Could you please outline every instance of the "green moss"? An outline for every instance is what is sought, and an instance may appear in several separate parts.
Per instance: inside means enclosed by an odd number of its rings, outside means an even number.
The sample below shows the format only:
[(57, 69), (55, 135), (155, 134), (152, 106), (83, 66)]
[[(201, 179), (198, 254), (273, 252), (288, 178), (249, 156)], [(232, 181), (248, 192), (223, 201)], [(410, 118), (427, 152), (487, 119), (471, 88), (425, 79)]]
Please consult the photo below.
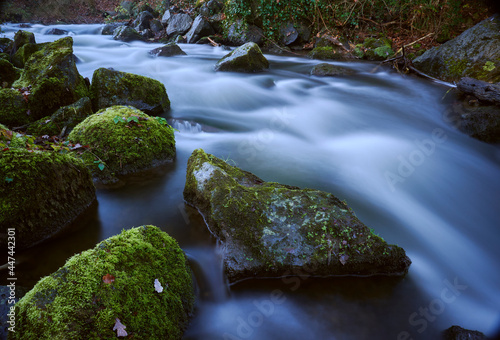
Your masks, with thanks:
[(325, 60), (336, 60), (345, 59), (345, 54), (339, 49), (341, 48), (327, 47), (317, 47), (308, 53), (309, 57), (314, 59)]
[(48, 43), (34, 44), (36, 43), (27, 43), (20, 48), (16, 52), (11, 58), (12, 62), (15, 66), (20, 68), (24, 68), (26, 62), (30, 57), (32, 54), (44, 48)]
[[(109, 339), (117, 337), (113, 328), (117, 317), (125, 327), (129, 337), (136, 339), (180, 339), (187, 325), (189, 317), (193, 310), (194, 298), (190, 271), (184, 254), (175, 240), (154, 226), (143, 226), (130, 229), (103, 241), (94, 248), (83, 252), (70, 258), (63, 267), (56, 272), (44, 278), (16, 304), (16, 332), (11, 334), (12, 339)], [(158, 294), (153, 287), (156, 278), (165, 289)], [(113, 277), (112, 283), (103, 283), (103, 277), (108, 274)]]
[(6, 125), (11, 127), (16, 126), (21, 126), (27, 123), (31, 120), (30, 114), (28, 110), (28, 105), (25, 100), (24, 96), (17, 90), (9, 88), (5, 89), (0, 89), (0, 103), (2, 103), (0, 106), (0, 122)]
[(64, 135), (69, 134), (73, 128), (87, 117), (93, 113), (90, 99), (88, 97), (84, 97), (75, 103), (61, 108), (55, 112), (52, 116), (45, 117), (29, 125), (27, 133), (38, 136), (47, 135), (51, 136), (58, 135), (64, 130)]
[[(167, 124), (158, 119), (151, 117), (132, 107), (122, 106), (114, 106), (102, 110), (86, 119), (75, 127), (68, 137), (71, 142), (90, 146), (90, 152), (86, 152), (82, 156), (96, 178), (105, 181), (116, 180), (115, 176), (144, 170), (174, 158), (175, 154), (175, 143), (173, 129)], [(106, 165), (103, 171), (99, 169), (99, 161)], [(126, 121), (135, 117), (139, 122)]]
[(73, 103), (82, 97), (89, 95), (84, 79), (78, 72), (73, 54), (72, 45), (73, 41), (71, 37), (66, 37), (46, 45), (40, 50), (32, 54), (26, 62), (21, 77), (12, 86), (18, 88), (32, 86), (32, 92), (29, 97), (29, 107), (31, 112), (30, 119), (34, 121), (51, 114), (61, 107)]
[(128, 105), (133, 106), (151, 115), (159, 115), (170, 109), (170, 102), (164, 86), (162, 83), (154, 79), (134, 74), (103, 68), (95, 69), (92, 79), (90, 99), (91, 98), (94, 111), (114, 105)]
[(14, 81), (20, 77), (21, 71), (21, 70), (17, 68), (5, 59), (0, 59), (0, 87), (6, 88), (11, 86)]
[(16, 229), (16, 245), (19, 250), (40, 242), (61, 230), (89, 205), (95, 198), (95, 189), (88, 171), (82, 161), (71, 156), (49, 152), (36, 152), (12, 148), (8, 150), (0, 152), (0, 190), (2, 194), (0, 198), (0, 232), (5, 233), (8, 227)]
[(189, 160), (184, 197), (188, 203), (193, 204), (203, 213), (211, 231), (223, 241), (230, 256), (226, 260), (229, 279), (233, 281), (249, 276), (281, 276), (284, 271), (313, 263), (317, 268), (316, 275), (325, 275), (391, 273), (403, 273), (407, 271), (409, 263), (403, 249), (388, 244), (359, 221), (347, 205), (332, 194), (310, 189), (305, 189), (263, 181), (254, 175), (231, 166), (219, 159), (200, 150), (195, 150)]
[(4, 150), (6, 148), (18, 148), (25, 147), (26, 142), (24, 136), (20, 134), (14, 132), (10, 130), (4, 125), (0, 124), (0, 150)]

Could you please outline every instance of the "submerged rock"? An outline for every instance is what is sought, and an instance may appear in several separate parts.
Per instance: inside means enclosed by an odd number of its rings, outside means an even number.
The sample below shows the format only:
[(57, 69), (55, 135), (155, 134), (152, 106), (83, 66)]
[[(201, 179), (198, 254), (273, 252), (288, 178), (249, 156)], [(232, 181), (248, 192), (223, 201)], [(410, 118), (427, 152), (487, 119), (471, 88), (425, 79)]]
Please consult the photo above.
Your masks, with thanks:
[(333, 76), (331, 77), (340, 76), (345, 76), (352, 75), (356, 73), (354, 70), (350, 69), (340, 66), (334, 65), (327, 63), (322, 63), (315, 65), (311, 71), (311, 75), (318, 76)]
[(269, 63), (262, 53), (257, 43), (249, 42), (237, 48), (219, 60), (215, 66), (215, 71), (245, 72), (249, 73), (262, 71), (265, 69), (269, 68)]
[(447, 329), (443, 332), (443, 336), (444, 340), (487, 340), (488, 338), (482, 333), (478, 331), (468, 330), (456, 325)]
[(134, 107), (151, 115), (159, 115), (170, 109), (170, 102), (164, 85), (160, 81), (143, 76), (105, 68), (98, 68), (93, 74), (90, 90), (90, 96), (94, 111), (114, 105), (129, 105)]
[(75, 126), (90, 115), (93, 114), (91, 101), (87, 96), (79, 100), (75, 103), (58, 109), (53, 115), (43, 118), (33, 123), (28, 126), (27, 133), (38, 136), (46, 135), (50, 136), (59, 135), (64, 136), (70, 133)]
[(307, 268), (308, 273), (321, 276), (338, 275), (373, 275), (378, 274), (401, 275), (406, 273), (411, 262), (403, 249), (395, 245), (390, 245), (359, 221), (347, 205), (332, 194), (316, 190), (306, 189), (264, 181), (250, 173), (231, 166), (221, 160), (199, 149), (194, 151), (188, 162), (184, 197), (187, 202), (197, 208), (204, 216), (209, 228), (222, 243), (224, 261), (228, 277), (231, 282), (254, 277), (279, 277), (289, 275)]
[(53, 113), (62, 106), (66, 106), (75, 102), (79, 99), (89, 95), (87, 87), (83, 77), (79, 73), (76, 67), (75, 60), (72, 47), (73, 41), (72, 37), (66, 37), (47, 44), (40, 50), (32, 54), (26, 62), (25, 66), (20, 78), (13, 83), (13, 88), (26, 88), (32, 86), (27, 97), (30, 113), (30, 121), (35, 121)]
[(469, 77), (490, 82), (500, 82), (500, 16), (499, 14), (482, 21), (473, 27), (467, 30), (454, 39), (427, 51), (422, 55), (413, 60), (413, 65), (421, 71), (431, 76), (450, 82), (457, 81), (463, 77)]
[(120, 40), (126, 42), (134, 41), (138, 40), (141, 41), (145, 40), (143, 36), (140, 34), (134, 29), (130, 27), (126, 26), (120, 26), (113, 31), (113, 39), (118, 40)]
[(8, 228), (16, 228), (16, 249), (24, 249), (39, 243), (63, 230), (67, 226), (95, 200), (95, 189), (89, 172), (82, 161), (70, 155), (51, 152), (42, 152), (30, 151), (23, 149), (12, 148), (0, 153), (0, 205), (0, 243), (3, 248), (7, 245), (7, 234)]
[[(181, 339), (194, 308), (194, 296), (190, 270), (184, 253), (175, 240), (157, 227), (148, 225), (130, 229), (99, 243), (96, 247), (69, 258), (64, 266), (54, 273), (41, 279), (15, 306), (16, 318), (16, 331), (10, 334), (10, 339), (111, 339), (120, 336), (127, 336), (136, 339)], [(159, 283), (163, 290), (157, 288)]]
[(164, 118), (150, 116), (133, 107), (123, 106), (112, 106), (93, 114), (77, 125), (69, 135), (68, 140), (75, 144), (89, 145), (91, 152), (83, 152), (82, 157), (96, 179), (103, 182), (117, 182), (117, 176), (149, 169), (172, 160), (175, 156), (175, 142), (173, 130), (166, 122)]

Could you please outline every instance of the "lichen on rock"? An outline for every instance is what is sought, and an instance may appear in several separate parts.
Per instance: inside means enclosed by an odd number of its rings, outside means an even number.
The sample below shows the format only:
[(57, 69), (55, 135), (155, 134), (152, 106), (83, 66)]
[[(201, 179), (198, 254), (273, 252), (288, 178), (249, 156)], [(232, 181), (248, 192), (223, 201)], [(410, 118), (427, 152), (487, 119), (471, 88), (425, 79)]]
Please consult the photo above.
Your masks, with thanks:
[[(7, 235), (7, 228), (16, 228), (16, 249), (28, 248), (60, 232), (95, 200), (95, 189), (89, 172), (82, 161), (68, 154), (61, 154), (50, 152), (29, 151), (22, 148), (12, 148), (0, 152), (0, 205), (0, 234)], [(8, 243), (2, 238), (0, 242), (3, 246)]]
[(249, 42), (237, 48), (219, 60), (215, 66), (215, 71), (245, 72), (250, 73), (263, 71), (269, 67), (269, 63), (262, 53), (257, 43)]
[(304, 268), (314, 268), (310, 274), (319, 276), (342, 275), (374, 275), (378, 274), (399, 275), (406, 273), (411, 262), (403, 249), (395, 245), (389, 245), (360, 221), (346, 204), (330, 193), (263, 181), (255, 175), (232, 166), (210, 154), (199, 149), (194, 151), (188, 162), (184, 197), (187, 202), (195, 207), (203, 214), (209, 228), (223, 244), (226, 272), (231, 282), (254, 277), (277, 277), (289, 275)]
[(130, 105), (150, 115), (158, 115), (162, 114), (170, 109), (170, 102), (164, 85), (160, 81), (143, 76), (105, 68), (100, 68), (94, 71), (90, 88), (92, 104), (94, 111), (115, 105)]
[[(122, 231), (122, 233), (102, 241), (93, 248), (69, 258), (64, 266), (52, 274), (42, 279), (15, 305), (16, 319), (16, 331), (10, 334), (11, 339), (109, 339), (117, 337), (113, 327), (117, 318), (124, 325), (129, 336), (135, 339), (181, 339), (193, 311), (194, 297), (191, 273), (184, 253), (175, 240), (157, 227), (148, 225)], [(154, 280), (161, 282), (165, 289), (161, 293), (155, 292)]]
[(69, 141), (83, 145), (89, 145), (89, 151), (82, 154), (84, 160), (92, 172), (95, 179), (104, 182), (117, 182), (117, 176), (149, 169), (172, 160), (175, 156), (175, 142), (173, 129), (167, 124), (164, 118), (150, 116), (133, 107), (125, 106), (113, 106), (102, 110), (88, 117), (74, 128), (68, 137)]

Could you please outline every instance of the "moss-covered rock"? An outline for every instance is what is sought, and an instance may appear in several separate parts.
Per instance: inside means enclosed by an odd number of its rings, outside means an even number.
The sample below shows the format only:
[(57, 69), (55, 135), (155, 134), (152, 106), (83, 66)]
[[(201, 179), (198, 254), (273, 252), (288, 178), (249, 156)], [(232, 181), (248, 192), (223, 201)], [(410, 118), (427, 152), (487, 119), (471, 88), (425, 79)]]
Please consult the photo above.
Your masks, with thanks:
[(12, 40), (8, 38), (0, 37), (0, 53), (5, 53), (10, 54), (11, 51), (13, 46), (13, 40)]
[(355, 53), (358, 57), (369, 60), (377, 61), (381, 61), (386, 59), (394, 54), (394, 52), (392, 49), (392, 41), (385, 37), (380, 38), (366, 38), (362, 44), (356, 45)]
[(344, 60), (349, 58), (348, 52), (340, 46), (330, 46), (326, 47), (317, 47), (308, 53), (308, 56), (313, 59), (326, 60)]
[(149, 52), (149, 54), (156, 57), (159, 56), (169, 57), (179, 55), (186, 55), (186, 53), (175, 43), (170, 43), (161, 47), (154, 49)]
[(28, 126), (27, 133), (38, 136), (46, 135), (53, 136), (62, 134), (62, 136), (69, 134), (74, 127), (93, 113), (90, 99), (87, 96), (79, 100), (75, 103), (58, 109), (53, 115), (43, 118), (33, 123)]
[(133, 107), (123, 106), (112, 106), (90, 116), (75, 127), (68, 137), (71, 142), (90, 146), (91, 152), (84, 152), (83, 158), (91, 170), (96, 180), (106, 182), (113, 182), (117, 180), (116, 176), (145, 170), (172, 160), (175, 156), (175, 142), (173, 130), (166, 122), (164, 118), (149, 116)]
[(78, 72), (76, 65), (72, 47), (73, 41), (71, 37), (66, 37), (46, 45), (40, 50), (32, 54), (26, 62), (25, 67), (21, 76), (13, 85), (14, 88), (32, 87), (28, 103), (30, 111), (30, 121), (35, 121), (41, 118), (52, 114), (59, 108), (73, 103), (83, 97), (89, 96), (88, 89), (83, 78)]
[(463, 77), (469, 77), (493, 83), (500, 82), (500, 15), (496, 15), (479, 23), (473, 27), (467, 30), (454, 39), (427, 51), (422, 55), (413, 60), (414, 66), (421, 71), (434, 77), (447, 81), (457, 81)]
[(42, 49), (49, 43), (42, 43), (38, 44), (32, 43), (27, 43), (17, 50), (15, 54), (12, 55), (11, 60), (14, 65), (19, 68), (24, 68), (25, 64), (31, 55), (36, 52)]
[(314, 66), (311, 71), (311, 75), (318, 76), (329, 76), (333, 77), (338, 76), (347, 76), (352, 75), (356, 73), (354, 70), (343, 67), (342, 66), (334, 65), (327, 63), (321, 63)]
[(14, 40), (12, 47), (12, 49), (10, 53), (13, 54), (24, 45), (30, 43), (34, 44), (36, 43), (34, 33), (26, 31), (20, 30), (19, 31), (15, 33)]
[(348, 206), (330, 193), (309, 189), (304, 189), (276, 183), (265, 182), (250, 173), (231, 166), (221, 160), (199, 149), (194, 151), (189, 159), (184, 194), (185, 201), (194, 206), (203, 214), (210, 229), (223, 244), (225, 266), (228, 277), (231, 282), (252, 277), (276, 277), (292, 274), (307, 267), (311, 275), (346, 275), (405, 274), (411, 262), (402, 248), (388, 244), (357, 219)]
[[(230, 24), (225, 33), (229, 42), (233, 45), (242, 45), (251, 42), (255, 43), (258, 45), (262, 45), (263, 41), (264, 33), (262, 29), (254, 25), (249, 24), (243, 20), (237, 20)], [(232, 2), (228, 3), (231, 4)]]
[(28, 104), (22, 94), (18, 90), (10, 88), (0, 89), (0, 123), (4, 124), (10, 127), (17, 126), (21, 126), (27, 124), (31, 119)]
[(249, 73), (262, 71), (269, 68), (269, 63), (262, 53), (257, 43), (249, 42), (237, 48), (219, 60), (215, 66), (215, 71), (245, 72)]
[(115, 105), (130, 105), (150, 115), (158, 115), (162, 114), (170, 109), (170, 102), (164, 85), (160, 81), (143, 76), (105, 68), (100, 68), (94, 71), (90, 88), (91, 94), (91, 98), (94, 111)]
[[(96, 247), (71, 257), (58, 271), (42, 279), (15, 305), (16, 317), (16, 332), (11, 334), (10, 339), (113, 339), (117, 337), (117, 332), (114, 328), (117, 319), (123, 325), (128, 336), (137, 339), (181, 339), (193, 310), (194, 298), (191, 274), (185, 255), (175, 240), (155, 226), (142, 226), (124, 231), (99, 243)], [(164, 290), (159, 292), (155, 288), (156, 279)]]
[(0, 87), (5, 88), (10, 88), (13, 82), (19, 78), (21, 74), (22, 71), (18, 68), (17, 68), (8, 61), (4, 59), (0, 59)]
[(4, 150), (6, 148), (22, 148), (26, 146), (26, 137), (23, 135), (12, 131), (6, 126), (2, 124), (0, 124), (0, 150)]
[[(82, 161), (70, 155), (50, 152), (35, 152), (22, 149), (13, 148), (0, 152), (0, 207), (0, 235), (7, 235), (7, 228), (16, 228), (16, 249), (23, 249), (39, 243), (61, 231), (92, 203), (95, 198), (95, 189), (89, 172)], [(2, 247), (6, 246), (6, 240), (1, 238)]]

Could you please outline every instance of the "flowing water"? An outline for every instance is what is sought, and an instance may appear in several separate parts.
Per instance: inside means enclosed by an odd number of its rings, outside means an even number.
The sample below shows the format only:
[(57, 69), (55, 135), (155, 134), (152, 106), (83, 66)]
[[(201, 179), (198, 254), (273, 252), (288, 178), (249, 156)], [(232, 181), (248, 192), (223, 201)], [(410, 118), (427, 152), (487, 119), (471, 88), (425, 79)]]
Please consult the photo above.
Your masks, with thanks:
[[(265, 56), (270, 60), (270, 71), (258, 74), (214, 73), (213, 66), (227, 51), (209, 46), (181, 45), (187, 56), (168, 58), (148, 56), (148, 51), (162, 45), (139, 42), (125, 43), (100, 35), (101, 25), (68, 25), (58, 27), (69, 31), (73, 38), (80, 73), (91, 80), (94, 69), (105, 67), (152, 77), (165, 84), (173, 108), (166, 117), (176, 129), (177, 156), (173, 163), (149, 173), (130, 177), (123, 187), (97, 190), (98, 202), (76, 221), (74, 231), (17, 255), (19, 283), (30, 286), (62, 265), (69, 256), (94, 246), (97, 242), (134, 226), (154, 224), (176, 238), (189, 257), (199, 284), (199, 301), (196, 314), (185, 335), (186, 339), (437, 339), (441, 331), (455, 324), (494, 336), (500, 323), (500, 248), (498, 244), (500, 237), (500, 148), (472, 139), (456, 131), (446, 114), (445, 100), (451, 96), (447, 87), (411, 77), (405, 77), (372, 63), (335, 63), (357, 71), (356, 75), (345, 78), (317, 78), (308, 74), (319, 61), (296, 57)], [(271, 280), (249, 280), (227, 288), (215, 242), (196, 210), (185, 205), (182, 194), (188, 157), (195, 148), (201, 148), (266, 180), (327, 191), (347, 201), (361, 220), (389, 242), (402, 246), (413, 262), (406, 277), (344, 277), (317, 279), (306, 276)], [(34, 25), (27, 30), (35, 32), (37, 42), (52, 41), (61, 37), (43, 34), (51, 27)], [(13, 25), (1, 26), (8, 38), (20, 28)]]

